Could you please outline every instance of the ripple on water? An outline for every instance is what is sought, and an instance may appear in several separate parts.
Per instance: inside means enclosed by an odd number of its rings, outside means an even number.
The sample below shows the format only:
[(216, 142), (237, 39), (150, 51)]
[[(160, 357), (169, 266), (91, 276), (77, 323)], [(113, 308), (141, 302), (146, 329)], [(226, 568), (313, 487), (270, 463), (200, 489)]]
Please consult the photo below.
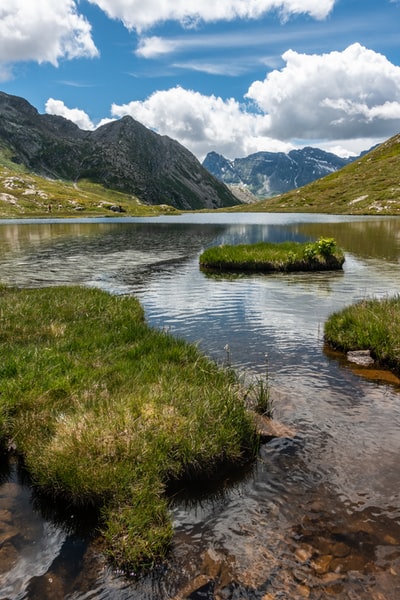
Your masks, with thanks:
[[(139, 581), (127, 580), (106, 568), (94, 544), (85, 548), (42, 521), (26, 508), (23, 525), (18, 522), (18, 496), (9, 496), (11, 488), (0, 487), (12, 516), (12, 527), (19, 529), (14, 539), (21, 543), (27, 523), (39, 521), (30, 534), (31, 565), (26, 567), (27, 580), (15, 573), (7, 582), (31, 600), (74, 598), (158, 600), (209, 597), (254, 599), (289, 598), (356, 598), (360, 600), (397, 600), (400, 596), (400, 475), (398, 471), (400, 411), (398, 382), (369, 379), (339, 356), (323, 351), (323, 325), (329, 313), (366, 296), (400, 292), (399, 265), (395, 256), (399, 238), (394, 219), (388, 220), (387, 235), (381, 235), (382, 221), (367, 221), (370, 227), (378, 227), (377, 247), (390, 246), (391, 262), (369, 256), (373, 248), (369, 242), (367, 255), (359, 220), (335, 227), (335, 217), (314, 225), (310, 234), (305, 216), (301, 225), (282, 226), (282, 216), (275, 216), (268, 225), (265, 214), (252, 225), (200, 225), (139, 223), (129, 225), (91, 224), (56, 227), (13, 229), (5, 242), (0, 240), (2, 280), (13, 284), (34, 286), (79, 283), (96, 286), (118, 294), (134, 293), (142, 301), (149, 323), (195, 342), (216, 360), (226, 363), (229, 344), (229, 359), (237, 370), (261, 377), (268, 371), (276, 418), (294, 429), (294, 436), (262, 446), (255, 469), (235, 481), (225, 481), (218, 494), (205, 493), (195, 504), (181, 503), (172, 508), (176, 531), (168, 566)], [(325, 234), (343, 236), (347, 248), (344, 273), (211, 278), (198, 271), (198, 255), (202, 248), (215, 243)], [(15, 567), (11, 548), (8, 572)], [(34, 552), (43, 548), (41, 563)]]

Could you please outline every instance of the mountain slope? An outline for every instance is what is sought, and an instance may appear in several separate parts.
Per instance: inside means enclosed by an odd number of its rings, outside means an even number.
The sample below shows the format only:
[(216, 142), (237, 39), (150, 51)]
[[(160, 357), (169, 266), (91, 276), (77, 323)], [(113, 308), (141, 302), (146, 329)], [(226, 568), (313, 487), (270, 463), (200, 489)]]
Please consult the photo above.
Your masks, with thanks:
[(231, 161), (214, 152), (210, 152), (203, 161), (203, 166), (209, 170), (214, 176), (228, 185), (235, 186), (239, 185), (244, 186), (254, 195), (260, 197), (270, 197), (302, 186), (316, 179), (320, 178), (337, 170), (350, 163), (354, 159), (345, 159), (317, 148), (306, 147), (298, 150), (292, 150), (287, 154), (280, 152), (258, 152), (243, 158), (237, 158)]
[(287, 212), (316, 212), (336, 214), (389, 214), (396, 215), (400, 214), (400, 133), (338, 171), (296, 190), (246, 207), (246, 211)]
[(240, 203), (226, 186), (211, 175), (188, 150), (167, 136), (161, 136), (148, 129), (130, 117), (111, 122), (93, 131), (84, 131), (63, 117), (39, 114), (26, 100), (0, 92), (0, 143), (11, 153), (13, 161), (42, 176), (73, 181), (88, 180), (120, 192), (134, 195), (142, 202), (148, 204), (166, 204), (182, 209), (214, 208), (234, 205)]

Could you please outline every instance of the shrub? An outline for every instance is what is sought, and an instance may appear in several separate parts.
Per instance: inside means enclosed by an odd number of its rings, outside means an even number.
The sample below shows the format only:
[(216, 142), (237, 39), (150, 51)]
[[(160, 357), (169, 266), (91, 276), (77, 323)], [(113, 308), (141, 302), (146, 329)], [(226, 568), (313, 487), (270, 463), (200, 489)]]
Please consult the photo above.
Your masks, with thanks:
[(334, 238), (320, 238), (316, 243), (317, 248), (317, 252), (321, 255), (325, 257), (329, 257), (333, 255), (336, 249), (336, 242)]

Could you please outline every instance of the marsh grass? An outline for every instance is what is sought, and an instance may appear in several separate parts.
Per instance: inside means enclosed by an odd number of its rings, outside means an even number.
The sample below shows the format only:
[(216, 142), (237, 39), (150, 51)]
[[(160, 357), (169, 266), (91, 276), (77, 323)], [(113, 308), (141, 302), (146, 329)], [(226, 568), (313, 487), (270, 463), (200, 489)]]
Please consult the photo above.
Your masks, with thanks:
[(344, 351), (355, 350), (370, 350), (372, 355), (382, 366), (386, 366), (400, 373), (400, 296), (377, 299), (365, 299), (331, 315), (325, 324), (325, 341), (333, 347)]
[(199, 260), (201, 269), (221, 272), (225, 271), (250, 272), (303, 271), (330, 270), (341, 269), (345, 259), (342, 251), (337, 247), (334, 238), (320, 238), (317, 242), (309, 243), (288, 242), (276, 243), (259, 242), (255, 244), (225, 245), (209, 248), (202, 253)]
[(165, 490), (170, 481), (189, 481), (217, 473), (228, 465), (241, 464), (255, 455), (257, 444), (254, 422), (245, 407), (244, 393), (233, 371), (220, 368), (200, 353), (195, 346), (148, 327), (140, 304), (133, 297), (113, 296), (99, 290), (74, 287), (22, 290), (0, 287), (0, 437), (4, 444), (17, 448), (36, 486), (47, 494), (83, 507), (93, 505), (101, 512), (101, 532), (105, 539), (108, 556), (120, 568), (131, 571), (150, 566), (164, 556), (173, 533)]

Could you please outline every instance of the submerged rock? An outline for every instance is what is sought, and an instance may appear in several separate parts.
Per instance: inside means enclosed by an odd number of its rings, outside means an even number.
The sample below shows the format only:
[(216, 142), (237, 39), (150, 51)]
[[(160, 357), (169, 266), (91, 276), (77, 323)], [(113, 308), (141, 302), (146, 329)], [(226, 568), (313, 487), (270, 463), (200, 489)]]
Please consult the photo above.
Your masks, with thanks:
[(262, 443), (266, 443), (276, 438), (291, 438), (295, 437), (296, 433), (293, 429), (273, 419), (269, 418), (255, 412), (255, 420), (256, 428), (260, 436)]

